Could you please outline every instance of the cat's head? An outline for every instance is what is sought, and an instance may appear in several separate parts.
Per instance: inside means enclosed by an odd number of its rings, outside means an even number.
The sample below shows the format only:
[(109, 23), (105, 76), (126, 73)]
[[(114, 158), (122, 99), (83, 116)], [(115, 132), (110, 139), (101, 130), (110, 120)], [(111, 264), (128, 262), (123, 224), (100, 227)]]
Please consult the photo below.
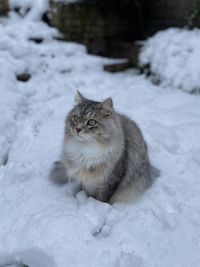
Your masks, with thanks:
[(81, 141), (90, 141), (92, 139), (98, 142), (106, 143), (112, 138), (113, 134), (116, 130), (116, 118), (115, 113), (113, 107), (113, 103), (111, 98), (108, 98), (102, 102), (98, 102), (90, 100), (86, 98), (79, 92), (77, 92), (74, 102), (75, 104), (74, 108), (71, 110), (67, 117), (66, 124), (66, 135), (70, 134), (77, 139)]

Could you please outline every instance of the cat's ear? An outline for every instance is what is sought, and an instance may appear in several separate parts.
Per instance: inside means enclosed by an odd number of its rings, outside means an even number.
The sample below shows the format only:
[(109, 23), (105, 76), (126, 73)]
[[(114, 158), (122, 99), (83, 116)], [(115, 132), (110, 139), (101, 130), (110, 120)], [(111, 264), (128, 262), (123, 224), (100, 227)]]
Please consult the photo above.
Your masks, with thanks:
[(113, 109), (113, 103), (112, 98), (108, 98), (101, 103), (101, 107), (107, 109)]
[(102, 110), (104, 118), (105, 117), (110, 117), (112, 115), (113, 107), (113, 102), (111, 98), (108, 98), (102, 102), (100, 106), (101, 111)]
[(76, 94), (74, 98), (74, 104), (76, 105), (81, 104), (84, 100), (85, 99), (81, 93), (77, 90)]

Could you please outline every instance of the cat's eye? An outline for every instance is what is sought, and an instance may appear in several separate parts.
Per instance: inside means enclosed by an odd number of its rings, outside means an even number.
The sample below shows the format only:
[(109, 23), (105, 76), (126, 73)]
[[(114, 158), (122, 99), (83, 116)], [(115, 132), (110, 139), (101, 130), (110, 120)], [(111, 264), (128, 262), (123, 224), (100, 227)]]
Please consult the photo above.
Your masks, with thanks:
[(76, 123), (80, 122), (79, 121), (78, 116), (74, 115), (73, 117), (73, 121)]
[(91, 119), (89, 120), (88, 120), (87, 124), (90, 126), (95, 126), (97, 122), (95, 121), (97, 120)]

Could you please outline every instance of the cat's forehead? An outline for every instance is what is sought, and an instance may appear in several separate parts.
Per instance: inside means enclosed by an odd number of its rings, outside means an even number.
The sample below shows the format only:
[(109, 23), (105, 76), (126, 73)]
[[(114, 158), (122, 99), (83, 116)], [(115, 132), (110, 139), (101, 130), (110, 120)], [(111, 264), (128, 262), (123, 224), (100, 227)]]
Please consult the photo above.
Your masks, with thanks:
[(91, 100), (88, 100), (76, 106), (74, 110), (77, 115), (81, 118), (88, 118), (92, 116), (93, 116), (99, 112), (100, 102), (96, 102)]

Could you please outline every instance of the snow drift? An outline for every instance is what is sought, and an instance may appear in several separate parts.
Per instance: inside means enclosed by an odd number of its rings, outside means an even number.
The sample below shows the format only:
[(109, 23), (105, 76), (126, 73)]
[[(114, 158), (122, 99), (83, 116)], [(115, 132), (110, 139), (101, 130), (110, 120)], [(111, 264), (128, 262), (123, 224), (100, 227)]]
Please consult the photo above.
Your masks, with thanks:
[(193, 93), (200, 93), (200, 30), (196, 29), (192, 30), (171, 28), (157, 33), (152, 37), (148, 39), (143, 48), (139, 57), (140, 65), (143, 67), (148, 66), (152, 75), (154, 80), (161, 84), (161, 86), (166, 87), (178, 88), (186, 92)]

